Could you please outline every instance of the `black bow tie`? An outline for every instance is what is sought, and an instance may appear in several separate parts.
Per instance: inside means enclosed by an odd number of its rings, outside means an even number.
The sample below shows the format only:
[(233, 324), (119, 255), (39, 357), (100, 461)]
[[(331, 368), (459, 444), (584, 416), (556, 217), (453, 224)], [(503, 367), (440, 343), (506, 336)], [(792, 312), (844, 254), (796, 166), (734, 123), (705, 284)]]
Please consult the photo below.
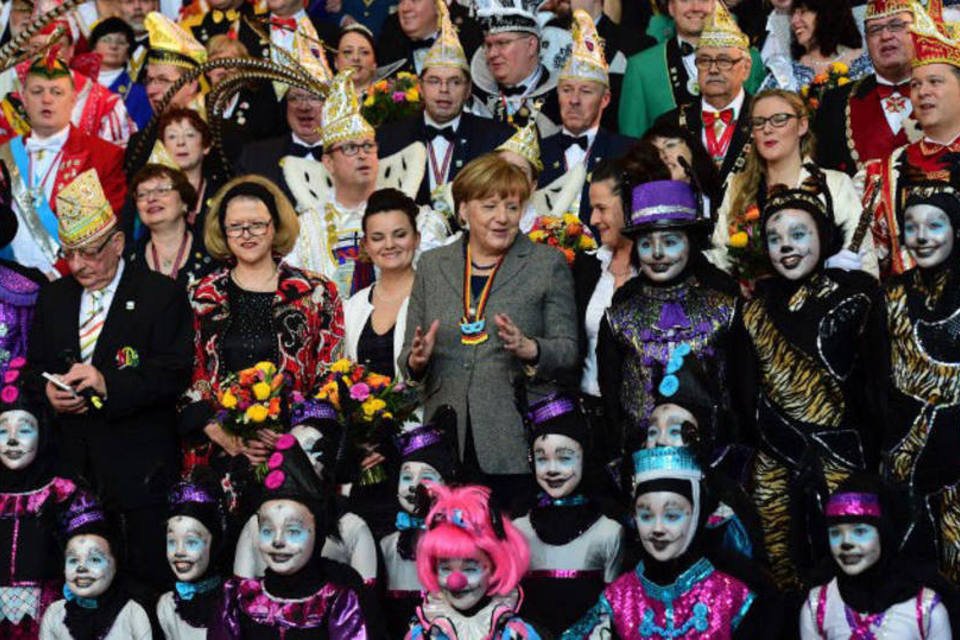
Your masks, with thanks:
[(435, 38), (428, 38), (421, 40), (412, 40), (410, 45), (412, 50), (414, 51), (425, 48), (429, 48), (435, 43)]
[(574, 136), (564, 133), (560, 133), (561, 146), (564, 150), (570, 147), (576, 145), (580, 147), (584, 150), (588, 149), (589, 141), (588, 135)]
[(695, 53), (695, 49), (693, 45), (685, 41), (680, 41), (680, 51), (682, 58)]
[(309, 156), (313, 156), (314, 152), (322, 150), (321, 146), (319, 145), (315, 147), (310, 147), (291, 141), (288, 147), (288, 151), (287, 155), (290, 155), (302, 158)]
[(432, 140), (439, 136), (444, 138), (449, 141), (453, 141), (456, 135), (452, 126), (442, 127), (438, 128), (428, 124), (425, 127), (427, 140)]
[(526, 91), (526, 85), (518, 85), (513, 87), (502, 87), (500, 91), (505, 96), (522, 96)]

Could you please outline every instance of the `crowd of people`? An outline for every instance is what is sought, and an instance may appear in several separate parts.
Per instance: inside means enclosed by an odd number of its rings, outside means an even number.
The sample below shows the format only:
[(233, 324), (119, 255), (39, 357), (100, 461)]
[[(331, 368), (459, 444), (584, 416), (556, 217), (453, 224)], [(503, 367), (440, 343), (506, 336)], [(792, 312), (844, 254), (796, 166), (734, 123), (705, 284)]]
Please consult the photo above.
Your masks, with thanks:
[(960, 626), (960, 8), (942, 0), (154, 0), (10, 0), (0, 5), (0, 548), (0, 637), (11, 640), (276, 639), (545, 640), (752, 638), (949, 640)]

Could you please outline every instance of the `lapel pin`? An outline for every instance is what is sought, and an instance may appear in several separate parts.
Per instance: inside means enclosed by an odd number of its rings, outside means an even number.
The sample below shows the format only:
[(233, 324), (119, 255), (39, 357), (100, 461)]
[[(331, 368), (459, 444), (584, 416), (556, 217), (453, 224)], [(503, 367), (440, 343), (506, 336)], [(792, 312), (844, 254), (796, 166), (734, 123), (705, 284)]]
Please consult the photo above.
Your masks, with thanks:
[(131, 300), (127, 300), (125, 304), (125, 309), (128, 311), (133, 311), (135, 308), (135, 301)]

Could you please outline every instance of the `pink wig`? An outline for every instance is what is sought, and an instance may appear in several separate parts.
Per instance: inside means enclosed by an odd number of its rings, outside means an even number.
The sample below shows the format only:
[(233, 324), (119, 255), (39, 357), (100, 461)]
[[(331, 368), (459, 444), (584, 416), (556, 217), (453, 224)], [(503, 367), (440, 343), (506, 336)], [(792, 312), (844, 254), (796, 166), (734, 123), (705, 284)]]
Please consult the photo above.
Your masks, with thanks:
[(474, 485), (454, 488), (428, 483), (428, 488), (436, 499), (426, 519), (428, 529), (419, 541), (416, 554), (418, 576), (421, 583), (429, 593), (440, 592), (436, 569), (437, 562), (441, 559), (466, 558), (479, 559), (481, 550), (492, 562), (492, 573), (488, 594), (506, 595), (515, 588), (527, 570), (530, 557), (528, 544), (525, 538), (506, 517), (499, 516), (502, 537), (498, 536), (490, 508), (490, 490), (486, 487)]

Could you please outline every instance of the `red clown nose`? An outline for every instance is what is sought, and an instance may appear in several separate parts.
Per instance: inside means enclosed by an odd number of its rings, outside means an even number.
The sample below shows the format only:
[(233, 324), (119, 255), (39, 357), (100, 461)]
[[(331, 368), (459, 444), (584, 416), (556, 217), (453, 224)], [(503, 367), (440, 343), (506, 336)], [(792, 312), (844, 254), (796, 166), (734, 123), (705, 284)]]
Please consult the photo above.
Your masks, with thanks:
[(447, 588), (452, 591), (461, 591), (466, 587), (468, 582), (466, 577), (463, 573), (458, 571), (453, 573), (448, 576), (446, 583)]

